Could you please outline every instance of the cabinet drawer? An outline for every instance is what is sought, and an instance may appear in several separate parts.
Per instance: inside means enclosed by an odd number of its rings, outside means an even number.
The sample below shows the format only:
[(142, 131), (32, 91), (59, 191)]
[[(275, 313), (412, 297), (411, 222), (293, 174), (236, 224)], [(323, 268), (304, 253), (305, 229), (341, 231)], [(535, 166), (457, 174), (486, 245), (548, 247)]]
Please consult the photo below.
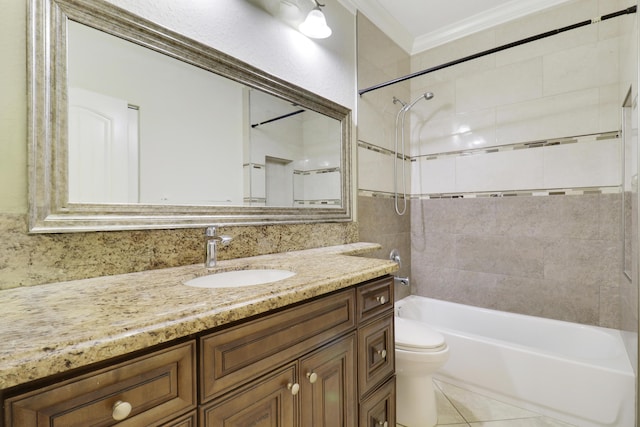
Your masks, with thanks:
[(202, 401), (205, 402), (215, 397), (271, 370), (275, 367), (295, 358), (312, 348), (323, 345), (343, 333), (355, 328), (355, 291), (350, 289), (331, 296), (233, 327), (202, 338), (200, 364)]
[(357, 288), (357, 310), (358, 322), (365, 322), (374, 317), (383, 313), (388, 310), (392, 310), (394, 302), (393, 299), (394, 295), (393, 282), (393, 278), (389, 277), (385, 277), (371, 282)]
[(374, 322), (370, 323), (359, 329), (358, 336), (358, 352), (359, 356), (358, 373), (359, 388), (361, 396), (363, 396), (383, 382), (395, 372), (395, 355), (394, 344), (393, 311), (385, 316)]
[(22, 427), (46, 425), (52, 427), (65, 427), (106, 426), (117, 424), (113, 417), (113, 409), (116, 402), (125, 402), (131, 404), (131, 413), (118, 425), (125, 426), (156, 426), (175, 418), (179, 414), (196, 407), (195, 366), (195, 341), (186, 343), (66, 381), (62, 383), (8, 399), (6, 405), (8, 426)]
[(395, 391), (395, 377), (393, 377), (379, 389), (375, 391), (372, 395), (361, 404), (360, 411), (359, 427), (395, 427), (396, 423), (395, 400), (396, 400)]

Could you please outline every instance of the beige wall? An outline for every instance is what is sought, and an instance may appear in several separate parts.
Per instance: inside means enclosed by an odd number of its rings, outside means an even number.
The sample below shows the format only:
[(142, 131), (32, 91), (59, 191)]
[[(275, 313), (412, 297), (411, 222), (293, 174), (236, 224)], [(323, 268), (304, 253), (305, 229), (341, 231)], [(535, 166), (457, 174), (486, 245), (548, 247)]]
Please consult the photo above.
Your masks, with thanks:
[[(382, 244), (382, 249), (373, 255), (379, 258), (388, 259), (392, 249), (398, 249), (403, 262), (398, 276), (409, 276), (411, 271), (411, 242), (410, 203), (404, 216), (398, 216), (395, 211), (393, 196), (393, 156), (396, 114), (402, 105), (393, 103), (394, 96), (406, 101), (409, 88), (408, 84), (400, 84), (366, 94), (358, 99), (358, 183), (359, 193), (358, 202), (359, 236), (362, 241), (376, 242)], [(357, 18), (358, 38), (358, 87), (362, 89), (409, 73), (409, 55), (385, 35), (363, 15), (359, 14)], [(411, 292), (408, 287), (396, 285), (395, 292), (397, 299), (406, 296)]]
[[(0, 54), (3, 59), (0, 98), (0, 289), (189, 264), (201, 262), (204, 255), (203, 229), (195, 229), (32, 235), (27, 234), (27, 143), (26, 48), (27, 2), (11, 1), (5, 3), (0, 18)], [(355, 106), (355, 16), (336, 1), (331, 0), (325, 9), (334, 31), (334, 37), (320, 42), (312, 41), (249, 2), (228, 0), (204, 3), (195, 2), (111, 0), (115, 4), (207, 44), (350, 108)], [(222, 231), (235, 237), (234, 243), (220, 254), (223, 259), (352, 242), (358, 240), (356, 223), (281, 226), (229, 227)]]

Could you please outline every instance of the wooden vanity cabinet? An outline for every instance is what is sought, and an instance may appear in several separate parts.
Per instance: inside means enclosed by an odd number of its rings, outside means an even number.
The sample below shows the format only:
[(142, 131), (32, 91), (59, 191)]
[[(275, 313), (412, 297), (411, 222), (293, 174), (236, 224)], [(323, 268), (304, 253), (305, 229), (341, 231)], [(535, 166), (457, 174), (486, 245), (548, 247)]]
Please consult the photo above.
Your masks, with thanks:
[(357, 422), (356, 351), (355, 289), (349, 289), (326, 297), (217, 332), (201, 338), (201, 397), (203, 405), (201, 412), (202, 423), (205, 427), (262, 425), (287, 426), (355, 426)]
[[(48, 427), (101, 426), (224, 427), (268, 426), (287, 427), (366, 427), (395, 426), (395, 393), (393, 325), (393, 280), (388, 276), (214, 331), (202, 332), (193, 340), (159, 350), (90, 373), (4, 399), (6, 427)], [(119, 421), (124, 402), (124, 412), (132, 411)]]

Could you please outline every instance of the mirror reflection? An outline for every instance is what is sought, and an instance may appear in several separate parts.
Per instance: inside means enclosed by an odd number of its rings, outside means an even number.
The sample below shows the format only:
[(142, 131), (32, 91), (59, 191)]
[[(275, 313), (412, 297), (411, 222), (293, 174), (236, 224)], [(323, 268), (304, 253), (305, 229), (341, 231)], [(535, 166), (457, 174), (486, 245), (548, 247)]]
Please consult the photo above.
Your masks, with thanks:
[(69, 20), (67, 46), (68, 116), (68, 199), (69, 203), (171, 205), (340, 208), (342, 204), (341, 156), (342, 132), (340, 121), (203, 69), (76, 22)]
[(214, 225), (253, 225), (352, 221), (351, 144), (351, 110), (225, 54), (104, 1), (31, 0), (28, 27), (29, 165), (29, 232), (36, 233), (199, 227)]

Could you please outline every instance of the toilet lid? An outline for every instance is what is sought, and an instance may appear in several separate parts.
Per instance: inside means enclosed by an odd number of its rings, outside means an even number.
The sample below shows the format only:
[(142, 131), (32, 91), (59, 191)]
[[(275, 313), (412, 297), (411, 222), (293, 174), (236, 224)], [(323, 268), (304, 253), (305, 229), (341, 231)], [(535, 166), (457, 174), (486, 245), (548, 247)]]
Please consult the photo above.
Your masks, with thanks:
[(445, 345), (445, 340), (443, 335), (421, 322), (405, 318), (395, 317), (395, 343), (397, 348), (415, 349), (416, 350), (435, 349)]

